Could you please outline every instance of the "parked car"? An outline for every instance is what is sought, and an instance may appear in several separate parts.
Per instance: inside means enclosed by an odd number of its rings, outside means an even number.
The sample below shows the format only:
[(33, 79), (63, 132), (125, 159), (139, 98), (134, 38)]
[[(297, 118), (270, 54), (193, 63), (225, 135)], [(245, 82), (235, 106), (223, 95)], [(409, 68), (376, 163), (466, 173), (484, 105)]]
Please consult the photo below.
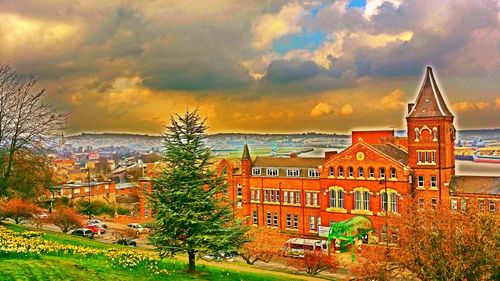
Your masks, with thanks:
[(107, 228), (107, 225), (105, 223), (98, 219), (91, 219), (87, 221), (87, 224), (95, 224), (103, 228)]
[(137, 243), (135, 239), (129, 238), (121, 238), (113, 242), (113, 244), (116, 244), (128, 246), (137, 246)]
[(94, 232), (92, 230), (85, 228), (79, 228), (81, 229), (76, 229), (70, 234), (77, 236), (86, 237), (92, 239), (94, 238)]
[(97, 224), (90, 224), (86, 226), (86, 228), (91, 230), (94, 234), (99, 234), (97, 233), (104, 234), (106, 231), (106, 229)]
[(127, 228), (135, 230), (137, 234), (147, 233), (148, 229), (141, 225), (137, 223), (131, 223), (129, 224), (128, 224)]

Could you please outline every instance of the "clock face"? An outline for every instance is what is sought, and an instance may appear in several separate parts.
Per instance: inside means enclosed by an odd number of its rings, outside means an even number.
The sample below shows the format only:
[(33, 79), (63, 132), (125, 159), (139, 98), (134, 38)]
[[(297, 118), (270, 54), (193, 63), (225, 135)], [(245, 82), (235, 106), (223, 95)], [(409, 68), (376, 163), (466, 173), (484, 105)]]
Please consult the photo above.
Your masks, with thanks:
[(356, 155), (356, 159), (359, 161), (363, 161), (365, 157), (364, 153), (362, 152), (357, 152)]

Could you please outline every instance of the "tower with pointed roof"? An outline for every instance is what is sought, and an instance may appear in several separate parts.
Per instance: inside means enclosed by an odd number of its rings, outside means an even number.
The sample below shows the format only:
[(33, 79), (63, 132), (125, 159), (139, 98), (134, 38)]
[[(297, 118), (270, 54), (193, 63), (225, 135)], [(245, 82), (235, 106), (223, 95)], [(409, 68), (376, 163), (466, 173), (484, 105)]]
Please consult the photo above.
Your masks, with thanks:
[(420, 205), (434, 206), (439, 204), (448, 200), (449, 190), (449, 182), (454, 174), (455, 168), (454, 152), (455, 130), (453, 123), (454, 117), (448, 108), (440, 91), (437, 84), (431, 67), (427, 67), (422, 85), (420, 89), (415, 103), (408, 105), (407, 125), (408, 139), (408, 163), (412, 171), (412, 182), (414, 194)]

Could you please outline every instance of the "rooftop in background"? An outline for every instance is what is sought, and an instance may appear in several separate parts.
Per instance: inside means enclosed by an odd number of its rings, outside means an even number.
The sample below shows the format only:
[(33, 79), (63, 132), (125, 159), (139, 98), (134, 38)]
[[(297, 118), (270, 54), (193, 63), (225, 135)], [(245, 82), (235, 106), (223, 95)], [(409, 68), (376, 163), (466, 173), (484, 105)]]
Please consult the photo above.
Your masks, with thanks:
[(481, 194), (496, 195), (500, 195), (500, 178), (492, 176), (453, 176), (450, 183), (450, 188), (452, 193), (469, 194)]

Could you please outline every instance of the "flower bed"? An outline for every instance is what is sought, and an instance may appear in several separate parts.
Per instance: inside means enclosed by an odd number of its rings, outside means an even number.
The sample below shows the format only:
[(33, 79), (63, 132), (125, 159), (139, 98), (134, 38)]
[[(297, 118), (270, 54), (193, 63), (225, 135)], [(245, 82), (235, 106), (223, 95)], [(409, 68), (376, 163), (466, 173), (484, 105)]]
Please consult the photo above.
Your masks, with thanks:
[(165, 273), (170, 274), (167, 270), (161, 268), (161, 261), (158, 255), (153, 253), (146, 253), (125, 249), (108, 249), (108, 250), (64, 244), (48, 241), (43, 239), (44, 232), (31, 231), (27, 231), (19, 233), (0, 226), (0, 258), (38, 258), (41, 254), (56, 255), (69, 255), (92, 256), (97, 255), (106, 258), (108, 265), (116, 268), (131, 269), (143, 268), (155, 274)]

